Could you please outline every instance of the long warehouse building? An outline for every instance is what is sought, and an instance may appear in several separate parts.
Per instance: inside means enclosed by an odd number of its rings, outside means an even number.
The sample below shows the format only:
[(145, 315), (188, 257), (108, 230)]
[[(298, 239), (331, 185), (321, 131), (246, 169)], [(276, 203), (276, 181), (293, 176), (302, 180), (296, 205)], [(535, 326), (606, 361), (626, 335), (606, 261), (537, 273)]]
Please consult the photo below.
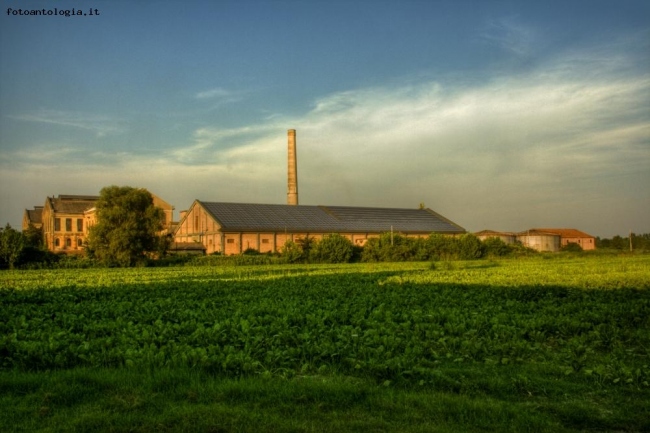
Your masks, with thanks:
[(466, 233), (465, 229), (430, 209), (377, 208), (338, 206), (317, 206), (210, 202), (195, 200), (189, 210), (182, 215), (173, 240), (178, 243), (188, 243), (193, 242), (202, 244), (207, 254), (217, 252), (228, 255), (241, 253), (248, 249), (254, 249), (262, 253), (271, 252), (279, 252), (287, 241), (298, 241), (306, 237), (319, 239), (328, 234), (337, 233), (346, 237), (356, 245), (363, 246), (368, 239), (390, 231), (412, 237), (425, 237), (433, 233), (453, 235)]

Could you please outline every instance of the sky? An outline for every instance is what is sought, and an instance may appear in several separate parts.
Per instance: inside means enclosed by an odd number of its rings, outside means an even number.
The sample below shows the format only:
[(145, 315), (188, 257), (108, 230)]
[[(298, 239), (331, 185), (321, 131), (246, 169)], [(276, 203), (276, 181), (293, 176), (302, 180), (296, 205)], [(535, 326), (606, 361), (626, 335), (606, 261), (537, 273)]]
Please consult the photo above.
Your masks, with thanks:
[[(470, 231), (491, 230), (520, 231), (538, 227), (575, 228), (600, 237), (650, 232), (650, 1), (571, 0), (535, 2), (479, 0), (433, 1), (373, 0), (253, 1), (0, 0), (0, 183), (0, 223), (20, 227), (24, 210), (44, 203), (47, 196), (63, 194), (98, 195), (103, 186), (124, 185), (147, 188), (182, 211), (195, 200), (256, 203), (287, 203), (287, 129), (297, 129), (299, 204), (417, 208), (420, 202)], [(28, 10), (79, 11), (87, 15), (22, 15)]]

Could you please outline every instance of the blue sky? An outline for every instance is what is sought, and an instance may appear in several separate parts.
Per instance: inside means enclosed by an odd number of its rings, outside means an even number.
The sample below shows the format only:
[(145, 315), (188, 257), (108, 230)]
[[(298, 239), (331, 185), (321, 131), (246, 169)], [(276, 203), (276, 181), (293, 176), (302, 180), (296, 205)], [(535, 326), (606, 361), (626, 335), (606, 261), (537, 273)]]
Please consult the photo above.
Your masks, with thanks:
[[(304, 1), (206, 1), (0, 0), (0, 173), (0, 222), (19, 226), (24, 209), (43, 204), (48, 194), (97, 194), (102, 187), (113, 184), (145, 187), (182, 210), (195, 200), (286, 203), (286, 130), (297, 129), (300, 204), (417, 207), (421, 202), (471, 231), (486, 229), (516, 231), (536, 227), (574, 227), (597, 236), (650, 232), (650, 5), (645, 1)], [(97, 9), (101, 15), (77, 17), (13, 15), (9, 9)]]

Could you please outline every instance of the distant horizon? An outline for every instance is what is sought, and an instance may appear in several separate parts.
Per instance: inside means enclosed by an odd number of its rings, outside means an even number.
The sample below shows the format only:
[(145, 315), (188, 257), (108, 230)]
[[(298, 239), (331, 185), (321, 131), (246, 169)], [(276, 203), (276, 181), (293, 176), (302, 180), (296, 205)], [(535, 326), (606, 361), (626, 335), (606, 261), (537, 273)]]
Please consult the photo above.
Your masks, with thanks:
[[(194, 199), (247, 203), (286, 203), (287, 129), (297, 130), (299, 204), (402, 208), (415, 208), (421, 203), (472, 232), (489, 229), (519, 232), (534, 227), (574, 228), (603, 239), (650, 231), (650, 3), (641, 0), (508, 3), (493, 1), (318, 2), (201, 0), (132, 3), (98, 0), (83, 5), (83, 16), (16, 16), (6, 8), (18, 9), (16, 1), (0, 1), (0, 130), (0, 223), (20, 228), (24, 210), (42, 205), (48, 195), (98, 193), (106, 185), (144, 187), (179, 209), (189, 208)], [(73, 0), (46, 3), (24, 0), (20, 9), (79, 9)]]

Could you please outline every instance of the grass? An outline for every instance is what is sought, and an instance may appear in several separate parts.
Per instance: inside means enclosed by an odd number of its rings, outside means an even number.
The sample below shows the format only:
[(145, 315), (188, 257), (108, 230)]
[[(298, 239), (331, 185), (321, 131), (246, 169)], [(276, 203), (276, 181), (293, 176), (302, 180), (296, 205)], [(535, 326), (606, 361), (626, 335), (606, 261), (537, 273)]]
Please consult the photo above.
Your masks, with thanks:
[[(521, 432), (650, 432), (649, 346), (650, 257), (577, 257), (564, 255), (548, 259), (399, 264), (291, 266), (227, 268), (173, 268), (126, 270), (38, 271), (0, 272), (0, 356), (5, 367), (0, 372), (0, 432)], [(37, 356), (38, 339), (27, 345), (29, 333), (62, 323), (65, 337), (76, 343), (83, 331), (89, 339), (94, 319), (109, 330), (112, 321), (135, 320), (154, 337), (155, 330), (188, 320), (187, 315), (226, 324), (229, 316), (215, 306), (202, 312), (201, 306), (216, 300), (247, 309), (236, 314), (266, 314), (265, 324), (274, 323), (276, 314), (287, 314), (296, 331), (286, 329), (287, 342), (315, 329), (312, 324), (322, 324), (317, 307), (330, 304), (345, 327), (355, 326), (364, 331), (394, 329), (394, 337), (413, 339), (416, 325), (447, 339), (438, 343), (421, 341), (440, 352), (421, 377), (408, 376), (412, 366), (398, 364), (409, 357), (394, 350), (389, 369), (367, 361), (372, 352), (353, 347), (361, 369), (333, 362), (324, 370), (300, 367), (235, 374), (181, 365), (155, 368), (145, 360), (111, 368), (75, 364), (73, 368), (33, 370), (26, 362), (19, 368), (5, 361), (16, 355)], [(242, 348), (249, 347), (265, 328), (250, 326), (227, 328), (242, 331)], [(484, 346), (473, 359), (460, 356), (476, 343)], [(312, 335), (312, 342), (343, 339), (328, 335)], [(135, 316), (136, 310), (156, 307), (152, 315)], [(427, 316), (429, 312), (443, 319), (435, 327)], [(57, 304), (64, 318), (47, 310)], [(114, 330), (115, 338), (131, 335), (120, 329)], [(304, 321), (303, 308), (310, 308), (311, 319)], [(76, 320), (74, 314), (86, 314), (88, 319)], [(508, 355), (510, 345), (521, 353)], [(181, 335), (166, 336), (181, 343)], [(263, 343), (270, 346), (277, 335)], [(525, 325), (530, 332), (519, 335)]]
[(223, 379), (186, 369), (149, 371), (79, 369), (46, 373), (1, 372), (0, 402), (5, 409), (0, 419), (0, 428), (5, 432), (65, 431), (146, 432), (317, 432), (366, 431), (389, 432), (528, 431), (532, 432), (611, 431), (647, 431), (650, 427), (646, 393), (640, 390), (620, 389), (598, 390), (577, 381), (558, 381), (545, 378), (543, 371), (536, 373), (521, 366), (498, 371), (487, 369), (461, 369), (442, 371), (440, 375), (457, 384), (454, 388), (443, 384), (440, 388), (406, 389), (381, 386), (356, 378), (341, 376), (299, 376), (291, 378), (263, 378)]

